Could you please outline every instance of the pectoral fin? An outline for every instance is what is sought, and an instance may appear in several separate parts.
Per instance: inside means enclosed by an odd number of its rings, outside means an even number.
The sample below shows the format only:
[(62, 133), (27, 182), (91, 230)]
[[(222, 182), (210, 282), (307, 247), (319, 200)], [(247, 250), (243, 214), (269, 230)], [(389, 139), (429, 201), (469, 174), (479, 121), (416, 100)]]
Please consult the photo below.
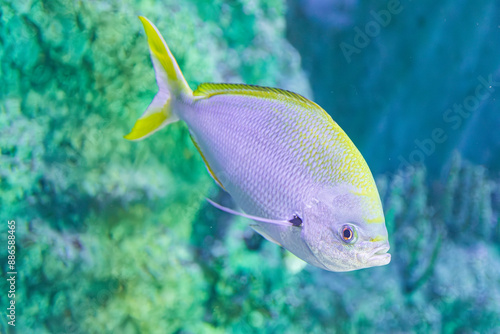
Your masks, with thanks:
[(236, 215), (257, 221), (259, 222), (271, 224), (285, 226), (295, 226), (290, 221), (286, 220), (277, 220), (260, 217), (254, 216), (239, 212), (233, 210), (223, 206), (207, 198), (206, 199), (207, 201), (215, 207), (223, 211)]

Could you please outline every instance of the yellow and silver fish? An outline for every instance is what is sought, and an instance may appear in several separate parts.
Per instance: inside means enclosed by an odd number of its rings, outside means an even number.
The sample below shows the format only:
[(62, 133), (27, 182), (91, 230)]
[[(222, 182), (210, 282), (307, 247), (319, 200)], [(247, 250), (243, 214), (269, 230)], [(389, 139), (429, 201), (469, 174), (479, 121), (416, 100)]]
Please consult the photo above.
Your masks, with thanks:
[(283, 247), (310, 264), (331, 271), (347, 271), (388, 264), (390, 260), (388, 236), (381, 201), (372, 175), (363, 157), (345, 133), (320, 106), (300, 95), (280, 89), (238, 84), (201, 84), (194, 92), (190, 89), (166, 43), (156, 27), (144, 17), (140, 17), (146, 32), (159, 90), (152, 102), (125, 138), (131, 140), (142, 140), (170, 123), (182, 120), (188, 125), (193, 140), (214, 180), (232, 196), (234, 200), (245, 213), (238, 213), (211, 202), (223, 210), (253, 219), (252, 227), (265, 238)]

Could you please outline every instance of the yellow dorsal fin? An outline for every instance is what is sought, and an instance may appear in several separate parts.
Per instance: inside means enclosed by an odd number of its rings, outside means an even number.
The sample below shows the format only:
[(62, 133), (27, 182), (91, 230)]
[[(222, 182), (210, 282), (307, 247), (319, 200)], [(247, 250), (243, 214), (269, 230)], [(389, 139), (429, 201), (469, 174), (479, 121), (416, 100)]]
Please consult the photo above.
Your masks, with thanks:
[(299, 104), (314, 108), (322, 109), (317, 104), (304, 97), (303, 96), (286, 90), (275, 88), (252, 85), (240, 84), (228, 84), (206, 83), (201, 83), (193, 93), (194, 97), (209, 98), (216, 95), (243, 95), (261, 98), (274, 99), (278, 100), (289, 99)]

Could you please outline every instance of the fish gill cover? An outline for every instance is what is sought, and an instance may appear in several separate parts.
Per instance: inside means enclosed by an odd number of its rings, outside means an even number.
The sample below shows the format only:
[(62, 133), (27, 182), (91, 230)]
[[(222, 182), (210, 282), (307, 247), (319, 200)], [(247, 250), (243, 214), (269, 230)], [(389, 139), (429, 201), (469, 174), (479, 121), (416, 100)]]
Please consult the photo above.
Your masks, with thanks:
[[(498, 332), (500, 328), (500, 195), (497, 73), (499, 60), (499, 10), (497, 2), (401, 2), (402, 11), (383, 2), (331, 1), (103, 1), (5, 1), (0, 1), (0, 215), (2, 219), (1, 276), (7, 278), (7, 221), (15, 218), (17, 231), (16, 328), (18, 333), (215, 333), (238, 332), (272, 333), (375, 332)], [(249, 230), (246, 220), (220, 213), (203, 200), (207, 194), (229, 207), (229, 197), (215, 187), (189, 138), (187, 128), (179, 123), (134, 146), (122, 139), (133, 119), (147, 107), (156, 89), (145, 40), (137, 15), (146, 15), (162, 30), (192, 88), (203, 82), (242, 82), (283, 88), (314, 98), (344, 127), (372, 167), (385, 210), (393, 258), (391, 265), (348, 273), (329, 273), (306, 265)], [(7, 287), (4, 279), (0, 332), (10, 332)], [(367, 23), (377, 22), (374, 13), (393, 8), (390, 22), (367, 34)], [(491, 83), (488, 97), (475, 96), (482, 79)], [(342, 49), (342, 42), (357, 49), (352, 54)], [(453, 106), (469, 104), (463, 115)], [(443, 115), (460, 117), (447, 123)]]

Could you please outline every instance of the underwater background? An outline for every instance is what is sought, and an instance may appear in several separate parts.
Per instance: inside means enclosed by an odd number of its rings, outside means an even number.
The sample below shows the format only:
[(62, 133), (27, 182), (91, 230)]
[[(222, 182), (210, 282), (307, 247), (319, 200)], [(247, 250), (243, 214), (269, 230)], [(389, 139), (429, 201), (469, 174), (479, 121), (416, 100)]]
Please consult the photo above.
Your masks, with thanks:
[[(475, 1), (245, 0), (184, 1), (127, 0), (0, 0), (0, 206), (1, 228), (0, 263), (2, 272), (0, 333), (40, 333), (444, 333), (500, 333), (500, 2), (493, 0)], [(391, 245), (392, 261), (389, 265), (344, 273), (334, 273), (311, 267), (252, 231), (248, 220), (223, 213), (207, 204), (205, 196), (231, 207), (231, 198), (212, 181), (183, 124), (176, 123), (141, 142), (131, 143), (123, 139), (157, 92), (146, 40), (138, 15), (146, 16), (159, 27), (192, 88), (203, 82), (243, 83), (284, 88), (311, 98), (332, 115), (361, 151), (374, 174), (384, 206)], [(8, 326), (7, 241), (8, 221), (16, 220), (16, 327)]]

